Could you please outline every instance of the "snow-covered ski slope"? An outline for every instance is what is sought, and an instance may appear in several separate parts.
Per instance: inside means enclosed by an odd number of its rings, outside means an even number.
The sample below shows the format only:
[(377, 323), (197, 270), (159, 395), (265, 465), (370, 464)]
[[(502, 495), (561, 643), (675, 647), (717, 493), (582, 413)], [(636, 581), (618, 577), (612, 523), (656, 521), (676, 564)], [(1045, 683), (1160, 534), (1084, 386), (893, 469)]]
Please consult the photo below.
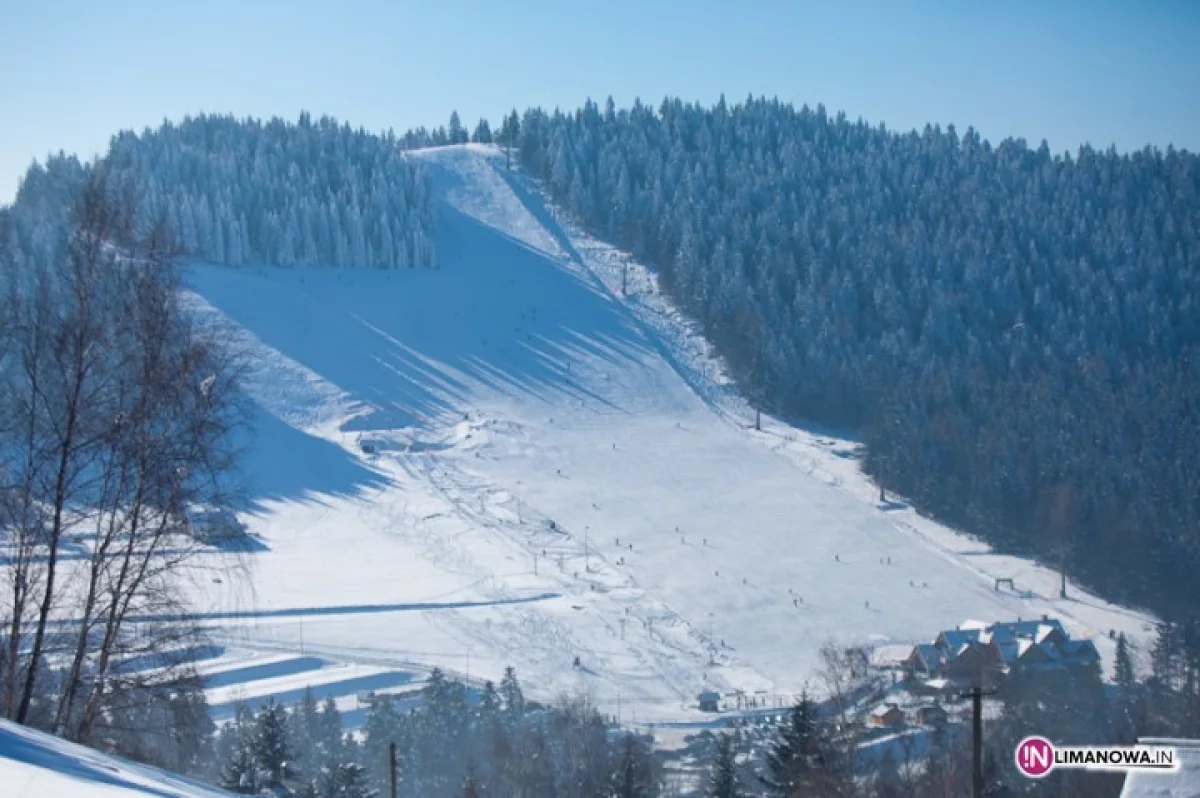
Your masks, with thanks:
[(152, 796), (156, 798), (223, 798), (232, 794), (157, 769), (102, 754), (97, 751), (0, 719), (0, 798), (130, 798), (134, 796)]
[[(761, 433), (700, 339), (659, 293), (645, 268), (629, 265), (628, 296), (621, 296), (623, 254), (577, 231), (490, 147), (464, 146), (415, 152), (430, 169), (441, 201), (438, 269), (398, 272), (194, 267), (190, 277), (198, 305), (255, 364), (249, 388), (259, 407), (259, 431), (249, 453), (256, 508), (249, 522), (269, 550), (249, 556), (251, 580), (228, 578), (201, 585), (201, 600), (227, 644), (422, 671), (435, 664), (464, 676), (495, 678), (512, 663), (531, 693), (542, 698), (582, 690), (625, 720), (665, 720), (685, 715), (702, 688), (795, 694), (813, 677), (821, 642), (925, 641), (967, 619), (992, 620), (1054, 616), (1110, 654), (1109, 629), (1148, 642), (1150, 619), (1070, 588), (1069, 600), (1057, 600), (1057, 575), (927, 521), (899, 502), (880, 507), (874, 487), (858, 472), (853, 442), (765, 419)], [(1017, 592), (994, 590), (996, 577), (1013, 578)]]

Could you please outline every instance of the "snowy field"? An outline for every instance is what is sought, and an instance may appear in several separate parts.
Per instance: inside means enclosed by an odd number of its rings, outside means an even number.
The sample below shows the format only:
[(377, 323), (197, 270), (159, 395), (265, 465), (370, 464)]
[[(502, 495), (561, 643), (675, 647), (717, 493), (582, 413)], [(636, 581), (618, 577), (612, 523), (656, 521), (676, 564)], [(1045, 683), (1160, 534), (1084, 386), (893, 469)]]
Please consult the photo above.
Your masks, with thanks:
[[(633, 722), (687, 720), (701, 689), (765, 691), (787, 701), (812, 679), (821, 642), (866, 643), (925, 641), (961, 622), (1056, 616), (1073, 635), (1093, 637), (1111, 666), (1110, 628), (1124, 632), (1147, 651), (1152, 618), (1108, 604), (1070, 585), (1068, 600), (1058, 600), (1056, 575), (924, 519), (899, 501), (880, 507), (876, 490), (858, 471), (854, 442), (766, 418), (761, 433), (701, 339), (658, 293), (648, 271), (629, 263), (627, 297), (620, 292), (625, 255), (576, 231), (491, 147), (465, 146), (415, 152), (432, 172), (441, 204), (438, 269), (391, 272), (194, 266), (189, 275), (196, 306), (252, 359), (259, 428), (250, 448), (252, 511), (245, 519), (266, 550), (245, 556), (245, 572), (196, 579), (196, 599), (221, 643), (255, 656), (210, 685), (210, 700), (221, 708), (238, 699), (293, 695), (306, 684), (335, 685), (341, 707), (371, 678), (399, 690), (437, 665), (460, 677), (498, 679), (505, 665), (514, 665), (529, 695), (542, 699), (583, 691), (612, 714)], [(995, 591), (995, 578), (1012, 578), (1016, 590)]]
[(155, 796), (159, 798), (223, 798), (230, 794), (154, 768), (122, 760), (0, 719), (0, 798), (116, 798), (132, 796)]

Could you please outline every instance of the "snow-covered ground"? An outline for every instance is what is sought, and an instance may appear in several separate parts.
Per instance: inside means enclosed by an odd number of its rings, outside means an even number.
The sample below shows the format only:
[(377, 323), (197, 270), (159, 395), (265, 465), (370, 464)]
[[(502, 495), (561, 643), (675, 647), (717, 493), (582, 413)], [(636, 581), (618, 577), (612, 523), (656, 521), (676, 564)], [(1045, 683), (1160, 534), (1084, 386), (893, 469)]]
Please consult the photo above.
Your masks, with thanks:
[(0, 719), (0, 798), (118, 798), (122, 796), (155, 796), (159, 798), (223, 798), (230, 794), (154, 768), (122, 760)]
[[(659, 293), (648, 270), (629, 263), (627, 297), (621, 291), (625, 255), (577, 231), (491, 147), (465, 146), (415, 152), (432, 172), (441, 203), (438, 269), (398, 272), (192, 267), (194, 302), (255, 364), (250, 390), (258, 405), (258, 433), (249, 450), (254, 508), (246, 520), (267, 550), (246, 556), (246, 574), (196, 579), (197, 601), (230, 649), (300, 655), (391, 673), (422, 673), (436, 665), (461, 676), (497, 679), (510, 663), (535, 698), (584, 690), (608, 712), (630, 721), (687, 719), (702, 688), (794, 695), (813, 677), (821, 642), (925, 641), (969, 618), (991, 621), (1052, 615), (1074, 636), (1091, 636), (1111, 661), (1110, 628), (1149, 648), (1151, 617), (1108, 604), (1071, 585), (1069, 600), (1057, 599), (1057, 575), (922, 518), (901, 502), (879, 506), (876, 490), (858, 471), (854, 442), (766, 418), (760, 433), (705, 343)], [(284, 673), (253, 694), (291, 693), (328, 667)], [(227, 683), (211, 696), (219, 705), (237, 697)], [(995, 591), (995, 578), (1013, 578), (1016, 590)]]

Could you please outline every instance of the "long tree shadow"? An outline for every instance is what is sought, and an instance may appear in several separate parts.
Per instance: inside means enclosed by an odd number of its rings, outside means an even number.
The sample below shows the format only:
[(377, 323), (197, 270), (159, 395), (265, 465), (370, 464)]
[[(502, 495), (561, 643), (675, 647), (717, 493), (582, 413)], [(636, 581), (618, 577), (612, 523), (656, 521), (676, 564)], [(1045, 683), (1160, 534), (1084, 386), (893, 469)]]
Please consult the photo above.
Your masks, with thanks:
[(311, 370), (373, 410), (355, 420), (349, 429), (386, 429), (427, 424), (456, 416), (480, 386), (524, 400), (550, 402), (563, 397), (600, 399), (572, 373), (568, 360), (588, 360), (614, 368), (637, 367), (654, 348), (614, 302), (549, 257), (445, 205), (439, 222), (439, 269), (386, 272), (365, 270), (192, 268), (191, 283), (208, 302), (245, 327), (265, 344)]
[[(368, 467), (346, 450), (331, 442), (296, 429), (261, 407), (255, 406), (252, 416), (252, 424), (237, 478), (241, 493), (249, 497), (247, 510), (260, 511), (267, 500), (299, 500), (321, 502), (324, 497), (353, 496), (363, 491), (383, 487), (389, 482), (386, 476)], [(246, 551), (262, 551), (264, 546), (256, 537), (228, 542), (230, 547), (243, 546)]]

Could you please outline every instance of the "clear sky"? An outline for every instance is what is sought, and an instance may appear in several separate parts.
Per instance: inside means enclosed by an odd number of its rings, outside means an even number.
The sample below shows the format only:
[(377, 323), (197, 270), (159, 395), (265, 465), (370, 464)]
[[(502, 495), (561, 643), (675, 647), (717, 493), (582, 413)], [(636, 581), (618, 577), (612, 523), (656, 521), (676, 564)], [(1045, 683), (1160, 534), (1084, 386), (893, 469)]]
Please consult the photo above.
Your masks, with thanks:
[(1148, 143), (1200, 150), (1200, 0), (1008, 0), (1001, 2), (803, 0), (592, 0), (479, 0), (285, 0), (0, 0), (0, 204), (12, 199), (20, 176), (33, 159), (60, 149), (86, 156), (102, 151), (112, 133), (204, 111), (295, 118), (301, 110), (330, 115), (373, 130), (444, 123), (454, 108), (470, 127), (482, 115), (494, 121), (511, 106), (576, 107), (586, 98), (655, 102), (667, 94), (710, 104), (723, 92), (731, 102), (752, 93), (816, 105), (904, 130), (933, 122), (973, 125), (989, 140), (1020, 135), (1035, 144), (1045, 137), (1056, 152), (1085, 143), (1128, 150)]

